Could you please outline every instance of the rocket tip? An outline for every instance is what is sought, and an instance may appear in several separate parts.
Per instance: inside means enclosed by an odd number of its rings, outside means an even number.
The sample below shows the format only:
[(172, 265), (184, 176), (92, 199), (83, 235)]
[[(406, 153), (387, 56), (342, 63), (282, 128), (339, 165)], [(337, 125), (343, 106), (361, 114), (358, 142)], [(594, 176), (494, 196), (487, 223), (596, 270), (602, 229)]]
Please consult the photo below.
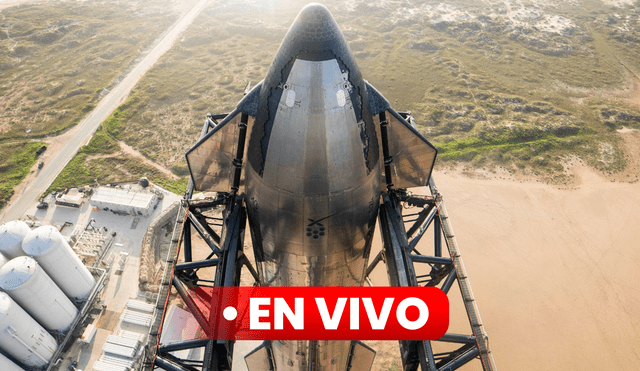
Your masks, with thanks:
[(296, 23), (300, 24), (303, 29), (312, 30), (319, 30), (326, 29), (329, 24), (335, 24), (335, 20), (327, 7), (319, 3), (310, 3), (303, 7), (296, 18)]

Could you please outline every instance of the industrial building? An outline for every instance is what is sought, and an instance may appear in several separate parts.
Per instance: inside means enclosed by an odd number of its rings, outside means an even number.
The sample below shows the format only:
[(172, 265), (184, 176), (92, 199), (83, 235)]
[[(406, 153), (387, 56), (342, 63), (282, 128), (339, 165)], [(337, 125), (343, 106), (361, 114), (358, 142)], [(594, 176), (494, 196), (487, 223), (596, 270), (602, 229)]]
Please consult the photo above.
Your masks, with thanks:
[[(147, 226), (166, 204), (173, 204), (179, 197), (150, 184), (145, 178), (138, 183), (124, 183), (95, 188), (82, 187), (69, 190), (69, 194), (81, 193), (88, 202), (78, 208), (61, 207), (51, 201), (46, 209), (36, 208), (33, 216), (28, 216), (22, 221), (13, 221), (0, 225), (0, 371), (61, 371), (65, 370), (130, 371), (137, 369), (145, 358), (147, 339), (152, 324), (158, 315), (157, 305), (158, 295), (147, 289), (140, 290), (137, 286), (138, 264), (116, 259), (130, 254), (141, 255), (143, 238), (148, 234)], [(75, 226), (70, 234), (67, 226)], [(96, 203), (89, 200), (94, 194)]]
[(95, 208), (106, 211), (110, 211), (118, 214), (129, 215), (134, 215), (147, 217), (152, 213), (156, 206), (158, 201), (158, 195), (147, 187), (143, 187), (135, 185), (119, 185), (114, 187), (101, 186), (96, 189), (90, 200), (90, 204)]

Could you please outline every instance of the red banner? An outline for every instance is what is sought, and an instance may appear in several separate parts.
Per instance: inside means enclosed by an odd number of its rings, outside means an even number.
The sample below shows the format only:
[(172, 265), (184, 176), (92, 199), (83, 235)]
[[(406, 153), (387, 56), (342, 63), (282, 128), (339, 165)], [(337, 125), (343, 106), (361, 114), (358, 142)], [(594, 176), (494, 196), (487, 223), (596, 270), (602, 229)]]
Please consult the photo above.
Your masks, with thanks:
[(435, 340), (444, 335), (447, 330), (449, 321), (449, 305), (447, 296), (440, 289), (432, 287), (228, 287), (211, 289), (208, 334), (213, 340)]

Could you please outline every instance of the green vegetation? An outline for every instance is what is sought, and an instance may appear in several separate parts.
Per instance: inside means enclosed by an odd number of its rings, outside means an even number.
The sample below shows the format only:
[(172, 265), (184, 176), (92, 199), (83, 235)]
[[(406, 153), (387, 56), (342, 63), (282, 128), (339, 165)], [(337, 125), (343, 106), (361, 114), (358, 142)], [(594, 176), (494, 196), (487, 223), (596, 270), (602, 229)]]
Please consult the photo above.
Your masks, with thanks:
[(2, 21), (0, 27), (0, 140), (23, 138), (28, 130), (27, 137), (36, 138), (61, 131), (75, 124), (88, 112), (127, 69), (142, 49), (149, 46), (152, 41), (177, 18), (177, 14), (171, 11), (171, 0), (156, 0), (152, 2), (118, 0), (99, 4), (76, 2), (62, 2), (31, 4), (3, 9), (0, 14)]
[[(631, 6), (615, 8), (592, 1), (579, 8), (568, 4), (521, 1), (507, 9), (504, 2), (481, 3), (459, 0), (431, 7), (417, 2), (393, 9), (383, 1), (356, 2), (325, 1), (341, 27), (363, 74), (391, 103), (396, 110), (412, 110), (421, 132), (439, 148), (439, 163), (462, 163), (484, 168), (502, 167), (509, 171), (536, 175), (549, 181), (562, 181), (566, 159), (576, 155), (597, 169), (609, 173), (623, 170), (626, 163), (619, 128), (640, 128), (640, 109), (628, 100), (640, 75), (640, 22)], [(84, 147), (51, 188), (94, 182), (104, 183), (148, 176), (152, 181), (171, 189), (184, 189), (188, 175), (183, 153), (197, 141), (206, 112), (223, 113), (233, 109), (241, 97), (247, 81), (254, 85), (264, 78), (280, 43), (296, 14), (306, 1), (296, 0), (285, 2), (247, 2), (240, 12), (234, 3), (214, 3), (204, 11), (181, 38), (139, 82), (132, 97), (107, 120), (88, 146)], [(0, 58), (0, 67), (8, 71), (0, 88), (0, 131), (6, 137), (24, 135), (31, 119), (48, 123), (33, 129), (31, 136), (54, 132), (74, 123), (95, 105), (104, 88), (147, 40), (143, 35), (155, 35), (166, 23), (156, 21), (169, 11), (157, 8), (140, 18), (123, 6), (115, 29), (112, 13), (84, 15), (92, 21), (63, 24), (72, 8), (80, 18), (82, 6), (64, 3), (64, 7), (49, 13), (45, 22), (21, 8), (5, 14), (14, 20), (0, 26), (0, 30), (34, 43), (30, 35), (56, 33), (50, 44), (44, 43), (24, 54), (7, 39), (0, 39), (0, 46), (14, 55)], [(178, 180), (120, 151), (118, 140), (128, 144), (148, 159), (173, 172)], [(62, 59), (51, 60), (37, 68), (30, 64), (45, 52)], [(134, 36), (123, 27), (140, 27)], [(101, 32), (91, 34), (90, 30), (93, 21)], [(96, 37), (106, 50), (98, 50)], [(64, 41), (68, 47), (52, 47)]]
[(158, 185), (167, 190), (182, 196), (186, 191), (188, 184), (188, 178), (186, 177), (179, 178), (178, 180), (172, 180), (165, 178), (161, 177), (157, 177), (153, 182)]
[[(561, 6), (548, 10), (532, 3), (528, 9), (541, 14), (548, 12), (568, 20), (565, 29), (543, 32), (526, 25), (515, 27), (503, 16), (489, 16), (483, 6), (460, 0), (425, 15), (424, 8), (402, 15), (390, 14), (387, 6), (375, 1), (355, 6), (331, 0), (327, 5), (337, 19), (366, 79), (379, 89), (397, 110), (411, 109), (421, 132), (440, 149), (439, 164), (464, 162), (481, 167), (501, 166), (513, 171), (533, 173), (548, 179), (563, 170), (562, 163), (568, 154), (577, 155), (596, 168), (608, 172), (622, 170), (625, 164), (616, 130), (622, 127), (640, 127), (640, 111), (608, 93), (625, 84), (630, 72), (619, 64), (623, 59), (630, 69), (640, 71), (640, 47), (630, 51), (626, 42), (618, 42), (604, 19), (610, 14), (610, 8), (593, 5), (581, 10)], [(243, 13), (230, 6), (213, 6), (213, 11), (203, 12), (183, 37), (137, 85), (135, 99), (120, 113), (110, 133), (179, 176), (186, 175), (183, 153), (196, 142), (206, 112), (220, 113), (230, 111), (242, 96), (245, 84), (250, 81), (254, 84), (263, 78), (284, 34), (304, 2), (294, 0), (292, 4), (267, 6), (259, 3), (248, 5)], [(438, 17), (456, 11), (475, 16), (465, 21), (438, 22)], [(503, 3), (496, 2), (490, 13), (494, 13)]]
[(111, 157), (104, 157), (92, 158), (85, 153), (79, 153), (70, 162), (56, 179), (47, 191), (60, 191), (70, 187), (83, 185), (106, 184), (118, 182), (129, 181), (135, 182), (143, 176), (147, 177), (150, 181), (174, 193), (181, 194), (185, 192), (188, 182), (187, 178), (181, 178), (177, 180), (169, 179), (161, 172), (154, 167), (142, 163), (136, 158), (124, 155), (119, 155)]
[[(35, 159), (28, 159), (33, 146), (42, 146), (30, 141), (25, 149), (25, 140), (55, 135), (78, 123), (117, 82), (143, 50), (149, 46), (180, 15), (172, 0), (134, 1), (116, 0), (99, 4), (80, 2), (48, 2), (9, 7), (0, 11), (0, 109), (0, 145), (9, 157), (3, 158), (2, 165), (13, 164), (0, 173), (0, 207), (13, 192), (13, 188), (23, 180)], [(117, 143), (110, 142), (105, 136), (98, 135), (82, 156), (93, 155), (117, 148)], [(95, 179), (94, 172), (85, 169), (76, 161), (78, 177)]]
[[(141, 80), (135, 88), (135, 94), (110, 117), (103, 125), (105, 129), (114, 139), (121, 140), (141, 153), (149, 159), (168, 169), (181, 178), (189, 174), (183, 154), (198, 140), (206, 112), (219, 113), (231, 111), (242, 96), (246, 83), (251, 81), (253, 86), (263, 78), (278, 46), (282, 35), (274, 36), (275, 30), (257, 31), (255, 25), (246, 22), (246, 15), (242, 13), (229, 14), (216, 12), (203, 12), (181, 39)], [(220, 27), (219, 19), (224, 19), (227, 27)], [(298, 10), (289, 10), (292, 18)], [(278, 33), (285, 32), (284, 26)]]
[[(514, 28), (505, 17), (491, 16), (487, 13), (505, 10), (498, 2), (492, 3), (490, 12), (465, 0), (435, 9), (432, 13), (404, 17), (402, 26), (375, 27), (375, 22), (385, 11), (382, 6), (368, 5), (365, 16), (356, 17), (348, 26), (350, 43), (359, 45), (355, 53), (364, 75), (383, 93), (396, 109), (411, 109), (424, 135), (435, 143), (440, 152), (439, 162), (452, 163), (464, 162), (476, 167), (502, 166), (508, 170), (533, 173), (548, 179), (563, 169), (561, 165), (568, 154), (577, 155), (599, 170), (609, 172), (623, 170), (625, 163), (616, 129), (640, 127), (640, 111), (619, 99), (616, 92), (636, 77), (629, 71), (640, 71), (640, 47), (629, 47), (640, 42), (640, 38), (616, 35), (618, 27), (608, 18), (611, 11), (608, 7), (593, 5), (580, 10), (559, 5), (555, 10), (536, 3), (524, 4), (529, 12), (538, 14), (529, 21), (534, 22), (548, 12), (572, 21), (555, 32), (543, 32), (526, 23)], [(469, 19), (454, 21), (438, 21), (443, 14), (476, 14)], [(640, 28), (635, 18), (623, 16), (625, 25), (635, 35)]]
[(123, 123), (123, 112), (131, 102), (138, 99), (134, 96), (122, 105), (103, 123), (87, 145), (83, 146), (55, 180), (49, 188), (46, 193), (53, 191), (60, 191), (70, 187), (74, 187), (82, 185), (103, 184), (126, 181), (136, 181), (142, 177), (146, 177), (152, 182), (174, 193), (180, 194), (185, 193), (188, 181), (187, 176), (176, 179), (169, 178), (162, 172), (155, 167), (145, 164), (138, 158), (121, 153), (117, 138), (117, 134)]
[(36, 163), (37, 159), (36, 151), (45, 144), (42, 142), (23, 142), (25, 141), (6, 144), (0, 144), (0, 206), (4, 206), (14, 193), (14, 187), (20, 183), (26, 176), (29, 172), (32, 166)]

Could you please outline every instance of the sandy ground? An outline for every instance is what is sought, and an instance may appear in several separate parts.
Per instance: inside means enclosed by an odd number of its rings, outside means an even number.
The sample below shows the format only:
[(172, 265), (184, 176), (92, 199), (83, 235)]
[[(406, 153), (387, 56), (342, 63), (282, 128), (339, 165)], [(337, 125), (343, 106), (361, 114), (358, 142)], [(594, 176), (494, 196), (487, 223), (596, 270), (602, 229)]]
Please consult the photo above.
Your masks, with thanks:
[(0, 10), (7, 8), (16, 6), (29, 3), (39, 3), (51, 1), (52, 0), (0, 0)]
[(631, 5), (633, 4), (633, 0), (603, 0), (601, 1), (605, 4), (614, 6), (619, 7), (627, 5)]
[[(572, 170), (575, 175), (575, 185), (561, 189), (538, 182), (525, 182), (500, 176), (472, 178), (457, 171), (436, 171), (434, 178), (444, 198), (486, 329), (498, 368), (504, 370), (533, 370), (548, 369), (581, 370), (603, 369), (636, 370), (640, 357), (640, 291), (636, 288), (640, 280), (640, 245), (640, 212), (640, 182), (614, 182), (577, 163)], [(397, 342), (366, 342), (378, 352), (373, 370), (386, 371), (400, 364)], [(452, 289), (450, 332), (470, 333), (457, 291)], [(385, 274), (384, 269), (377, 269), (372, 278), (375, 284), (381, 284)], [(479, 362), (472, 362), (463, 370), (481, 370)], [(636, 130), (623, 133), (637, 140), (640, 136)], [(374, 250), (380, 248), (380, 241), (376, 239)], [(638, 167), (632, 166), (629, 171), (638, 172)]]
[[(498, 368), (504, 370), (538, 370), (542, 369), (587, 370), (603, 369), (636, 370), (640, 359), (640, 291), (636, 288), (640, 280), (640, 251), (639, 247), (640, 235), (640, 184), (636, 181), (614, 182), (579, 164), (573, 168), (576, 183), (571, 187), (562, 189), (537, 182), (521, 182), (517, 179), (486, 178), (486, 174), (473, 178), (458, 171), (435, 172), (434, 178), (444, 198), (486, 329)], [(397, 344), (388, 342), (366, 342), (378, 352), (373, 371), (393, 370), (392, 364), (399, 365)], [(451, 310), (450, 332), (470, 333), (457, 291), (450, 292)], [(638, 146), (639, 131), (623, 132), (628, 145)], [(385, 272), (377, 268), (372, 277), (374, 284), (382, 283)], [(475, 361), (462, 368), (466, 370), (481, 370), (480, 362)], [(637, 160), (633, 160), (627, 172), (638, 174)], [(380, 246), (376, 239), (374, 250)]]
[(615, 183), (601, 177), (588, 168), (576, 167), (577, 189), (563, 190), (539, 183), (522, 183), (498, 179), (485, 180), (471, 179), (459, 175), (436, 173), (435, 180), (444, 196), (498, 366), (504, 370), (564, 369), (568, 370), (601, 369), (636, 370), (640, 357), (640, 292), (636, 289), (640, 279), (640, 252), (638, 248), (640, 217), (640, 183)]

